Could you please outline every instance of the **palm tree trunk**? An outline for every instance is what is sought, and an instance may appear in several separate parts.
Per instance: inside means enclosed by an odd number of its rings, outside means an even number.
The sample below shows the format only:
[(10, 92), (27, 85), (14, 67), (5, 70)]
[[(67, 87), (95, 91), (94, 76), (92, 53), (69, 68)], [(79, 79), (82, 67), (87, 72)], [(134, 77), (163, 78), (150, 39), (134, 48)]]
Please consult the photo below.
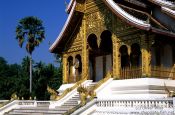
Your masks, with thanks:
[(32, 54), (30, 54), (30, 94), (32, 91)]

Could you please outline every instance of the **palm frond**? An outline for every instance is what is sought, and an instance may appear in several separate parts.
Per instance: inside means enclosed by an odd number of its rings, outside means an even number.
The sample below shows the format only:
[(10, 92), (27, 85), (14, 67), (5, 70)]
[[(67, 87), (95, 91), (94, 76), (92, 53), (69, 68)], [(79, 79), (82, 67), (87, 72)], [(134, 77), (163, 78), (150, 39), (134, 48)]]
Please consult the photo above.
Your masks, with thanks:
[(26, 40), (27, 44), (26, 42), (26, 49), (28, 53), (32, 54), (33, 50), (34, 52), (35, 47), (39, 46), (39, 45), (44, 39), (45, 38), (44, 33), (45, 33), (44, 28), (42, 25), (42, 21), (38, 19), (39, 18), (32, 16), (28, 16), (30, 17), (26, 17), (20, 20), (18, 26), (16, 28), (16, 39), (18, 39), (19, 45), (21, 48)]

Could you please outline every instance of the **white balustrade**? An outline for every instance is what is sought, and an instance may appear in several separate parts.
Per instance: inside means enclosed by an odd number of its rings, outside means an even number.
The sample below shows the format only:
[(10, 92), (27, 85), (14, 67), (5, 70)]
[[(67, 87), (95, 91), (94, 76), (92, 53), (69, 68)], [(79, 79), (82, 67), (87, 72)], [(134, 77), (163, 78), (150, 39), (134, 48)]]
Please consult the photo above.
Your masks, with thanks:
[(97, 105), (99, 107), (133, 107), (131, 108), (139, 107), (152, 108), (156, 107), (163, 108), (172, 108), (173, 106), (172, 99), (166, 99), (164, 100), (98, 100)]
[[(97, 100), (96, 105), (97, 105), (97, 113), (107, 113), (112, 114), (112, 112), (109, 113), (109, 111), (114, 110), (113, 113), (121, 113), (122, 115), (122, 111), (124, 114), (124, 112), (140, 114), (141, 113), (148, 114), (146, 113), (156, 114), (160, 114), (173, 115), (173, 99), (171, 98), (172, 99), (168, 99), (148, 100)], [(99, 108), (101, 109), (98, 110), (98, 108)], [(124, 111), (125, 110), (127, 111)]]
[(4, 105), (4, 106), (0, 108), (0, 114), (4, 114), (6, 112), (15, 108), (25, 107), (29, 107), (44, 106), (49, 106), (51, 102), (49, 101), (42, 101), (28, 100), (16, 100), (12, 101), (13, 102), (6, 104), (8, 105)]

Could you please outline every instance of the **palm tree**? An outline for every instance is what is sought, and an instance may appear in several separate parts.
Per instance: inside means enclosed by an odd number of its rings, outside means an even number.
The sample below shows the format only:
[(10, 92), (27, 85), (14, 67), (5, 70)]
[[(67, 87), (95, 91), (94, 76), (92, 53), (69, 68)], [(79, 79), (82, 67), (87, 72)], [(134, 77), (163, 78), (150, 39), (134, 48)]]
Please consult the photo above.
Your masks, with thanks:
[(34, 51), (35, 47), (39, 46), (39, 44), (43, 41), (45, 37), (44, 36), (44, 32), (45, 34), (44, 28), (42, 24), (42, 21), (37, 18), (38, 17), (28, 16), (30, 17), (26, 17), (20, 20), (19, 23), (16, 28), (16, 38), (18, 41), (20, 47), (22, 47), (25, 42), (26, 44), (26, 50), (28, 53), (30, 57), (30, 94), (32, 91), (32, 52)]

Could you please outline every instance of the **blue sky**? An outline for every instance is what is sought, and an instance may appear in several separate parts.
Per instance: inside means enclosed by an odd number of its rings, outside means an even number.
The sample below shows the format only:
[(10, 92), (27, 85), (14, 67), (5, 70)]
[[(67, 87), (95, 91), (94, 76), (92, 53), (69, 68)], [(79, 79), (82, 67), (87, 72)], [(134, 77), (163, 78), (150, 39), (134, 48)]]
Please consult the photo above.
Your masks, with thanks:
[(28, 55), (26, 52), (25, 47), (21, 48), (18, 46), (18, 42), (15, 38), (15, 29), (20, 19), (25, 17), (28, 16), (35, 16), (42, 20), (45, 28), (45, 33), (46, 39), (41, 43), (39, 47), (37, 47), (33, 53), (33, 59), (37, 62), (41, 60), (42, 61), (46, 63), (54, 63), (54, 59), (53, 55), (49, 51), (49, 42), (52, 43), (55, 41), (61, 30), (67, 18), (67, 14), (65, 12), (65, 8), (66, 8), (65, 4), (65, 0), (0, 0), (0, 56), (5, 58), (10, 64), (15, 63), (21, 63), (22, 58)]

